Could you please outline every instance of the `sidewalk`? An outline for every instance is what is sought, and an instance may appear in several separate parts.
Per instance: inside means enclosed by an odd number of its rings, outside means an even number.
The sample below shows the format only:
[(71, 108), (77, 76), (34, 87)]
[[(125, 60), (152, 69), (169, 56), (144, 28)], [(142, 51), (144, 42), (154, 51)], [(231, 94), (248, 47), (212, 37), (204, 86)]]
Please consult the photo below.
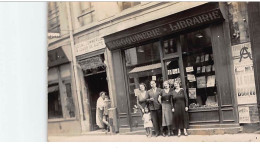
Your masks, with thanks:
[(260, 142), (260, 134), (254, 133), (245, 134), (247, 133), (235, 134), (213, 135), (195, 135), (176, 137), (178, 136), (164, 137), (161, 136), (157, 137), (148, 138), (144, 135), (130, 135), (118, 134), (112, 135), (108, 134), (98, 135), (91, 135), (71, 136), (49, 136), (48, 139), (49, 142), (225, 142), (223, 141), (230, 142)]

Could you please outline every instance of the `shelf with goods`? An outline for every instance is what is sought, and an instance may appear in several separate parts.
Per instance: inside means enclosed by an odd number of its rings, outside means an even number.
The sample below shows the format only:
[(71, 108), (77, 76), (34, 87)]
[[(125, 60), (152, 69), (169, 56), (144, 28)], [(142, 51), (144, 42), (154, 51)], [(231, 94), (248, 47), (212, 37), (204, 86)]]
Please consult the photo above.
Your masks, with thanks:
[(217, 92), (215, 76), (215, 72), (213, 56), (211, 47), (207, 47), (205, 48), (201, 48), (201, 49), (194, 52), (189, 52), (185, 54), (184, 54), (183, 58), (185, 70), (185, 76), (187, 89), (189, 96), (188, 95), (189, 101), (189, 105), (190, 111), (197, 110), (203, 111), (218, 109), (218, 105), (216, 97), (217, 96)]

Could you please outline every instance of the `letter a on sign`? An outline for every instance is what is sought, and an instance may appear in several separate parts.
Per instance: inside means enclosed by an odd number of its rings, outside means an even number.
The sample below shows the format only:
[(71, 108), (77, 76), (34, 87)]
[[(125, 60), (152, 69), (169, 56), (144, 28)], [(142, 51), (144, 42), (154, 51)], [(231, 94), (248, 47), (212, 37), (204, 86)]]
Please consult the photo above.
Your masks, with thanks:
[(251, 54), (248, 50), (248, 49), (249, 48), (244, 46), (240, 51), (240, 58), (239, 62), (241, 62), (243, 57), (243, 59), (245, 59), (249, 57), (252, 61), (252, 57)]

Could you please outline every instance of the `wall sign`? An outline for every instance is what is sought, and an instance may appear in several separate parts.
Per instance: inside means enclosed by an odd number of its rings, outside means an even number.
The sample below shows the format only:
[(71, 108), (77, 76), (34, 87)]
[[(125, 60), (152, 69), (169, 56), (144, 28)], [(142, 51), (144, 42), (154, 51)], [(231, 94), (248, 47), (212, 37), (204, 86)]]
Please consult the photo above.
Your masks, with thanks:
[(257, 103), (256, 94), (255, 81), (254, 74), (254, 70), (252, 58), (252, 56), (251, 45), (250, 42), (246, 43), (232, 46), (232, 53), (234, 65), (234, 71), (236, 83), (236, 91), (237, 103), (240, 104), (255, 104)]
[(240, 106), (238, 107), (239, 119), (239, 123), (250, 123), (250, 118), (249, 107), (247, 106)]
[(76, 51), (75, 51), (76, 53), (75, 54), (76, 56), (80, 55), (94, 51), (101, 49), (106, 47), (104, 41), (104, 39), (100, 37), (95, 37), (95, 38), (83, 41), (79, 43), (75, 44)]
[(142, 32), (133, 34), (119, 39), (110, 41), (111, 42), (106, 42), (107, 47), (111, 50), (117, 49), (145, 41), (155, 38), (161, 37), (165, 35), (167, 35), (181, 31), (182, 31), (186, 29), (192, 28), (214, 22), (224, 20), (224, 19), (220, 10), (219, 9), (215, 9), (210, 11), (199, 14), (185, 18), (162, 25)]

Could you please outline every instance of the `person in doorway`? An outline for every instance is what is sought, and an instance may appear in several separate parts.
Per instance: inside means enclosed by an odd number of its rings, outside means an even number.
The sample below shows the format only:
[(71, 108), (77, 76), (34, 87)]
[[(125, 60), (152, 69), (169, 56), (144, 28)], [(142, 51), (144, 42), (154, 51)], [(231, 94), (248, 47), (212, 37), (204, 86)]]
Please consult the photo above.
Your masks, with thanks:
[(100, 96), (97, 101), (96, 112), (96, 122), (97, 126), (101, 129), (104, 129), (103, 117), (104, 105), (105, 105), (104, 102), (106, 96), (106, 92), (102, 91), (103, 92), (100, 92), (99, 96)]
[(152, 137), (152, 129), (153, 125), (151, 119), (151, 115), (147, 106), (144, 108), (143, 118), (142, 116), (142, 118), (144, 122), (144, 127), (146, 131), (146, 136), (148, 137)]
[(168, 81), (164, 81), (163, 84), (164, 89), (160, 92), (162, 108), (162, 126), (164, 127), (163, 134), (164, 138), (166, 135), (165, 127), (167, 127), (167, 129), (168, 137), (172, 135), (171, 133), (172, 117), (172, 110), (173, 106), (172, 101), (172, 89), (170, 89), (170, 86)]
[(143, 114), (144, 112), (144, 107), (147, 106), (148, 94), (148, 92), (146, 90), (146, 85), (144, 83), (140, 83), (139, 85), (139, 89), (140, 91), (138, 95), (137, 96), (137, 105), (141, 110)]
[(156, 83), (153, 79), (152, 81), (150, 81), (151, 88), (148, 92), (149, 100), (148, 102), (149, 106), (148, 105), (151, 115), (151, 117), (155, 133), (155, 137), (157, 137), (161, 132), (162, 134), (162, 108), (161, 104), (158, 99), (160, 94), (162, 90), (163, 89), (157, 88)]
[(181, 129), (185, 130), (184, 131), (184, 135), (187, 136), (188, 121), (188, 109), (187, 96), (184, 90), (180, 86), (181, 82), (180, 81), (179, 81), (174, 82), (175, 91), (174, 89), (172, 93), (173, 97), (173, 110), (172, 108), (173, 114), (173, 129), (178, 130), (178, 138), (181, 134)]
[(107, 132), (111, 131), (110, 130), (110, 127), (108, 114), (108, 110), (111, 106), (111, 103), (108, 97), (109, 96), (106, 96), (104, 102), (104, 108), (103, 112), (104, 110), (103, 115), (103, 122), (106, 127)]

